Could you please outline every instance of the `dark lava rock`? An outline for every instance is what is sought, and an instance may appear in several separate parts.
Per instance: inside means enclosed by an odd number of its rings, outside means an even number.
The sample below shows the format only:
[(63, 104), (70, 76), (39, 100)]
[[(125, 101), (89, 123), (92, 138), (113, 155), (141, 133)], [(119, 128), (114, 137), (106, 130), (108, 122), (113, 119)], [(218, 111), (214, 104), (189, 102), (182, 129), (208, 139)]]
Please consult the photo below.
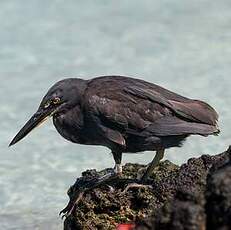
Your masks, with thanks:
[(210, 174), (208, 177), (207, 189), (206, 194), (206, 203), (207, 225), (207, 229), (215, 230), (226, 230), (231, 229), (231, 160), (229, 162), (221, 166), (216, 166), (212, 169)]
[[(126, 185), (126, 179), (115, 179), (106, 183), (114, 188), (112, 190), (107, 186), (100, 186), (86, 191), (81, 199), (68, 217), (64, 220), (64, 230), (89, 229), (115, 229), (119, 223), (127, 223), (131, 222), (136, 223), (136, 229), (175, 229), (179, 230), (184, 229), (194, 230), (201, 229), (229, 229), (227, 228), (214, 228), (215, 224), (222, 227), (221, 222), (226, 226), (230, 225), (231, 214), (230, 210), (231, 196), (230, 192), (231, 188), (231, 169), (227, 170), (230, 161), (231, 149), (215, 156), (204, 155), (199, 158), (191, 158), (187, 163), (179, 167), (168, 161), (164, 161), (156, 168), (147, 184), (152, 186), (152, 188), (131, 188), (127, 193), (121, 193)], [(108, 172), (109, 168), (99, 172), (93, 170), (89, 170), (83, 173), (82, 177), (77, 179), (76, 183), (69, 189), (68, 193), (71, 202), (76, 200), (75, 194), (83, 187), (91, 181), (98, 178)], [(123, 178), (127, 178), (130, 182), (136, 181), (137, 175), (143, 170), (145, 166), (136, 164), (126, 164), (123, 168)], [(223, 219), (219, 223), (219, 218), (226, 214), (227, 219)], [(210, 225), (210, 219), (215, 219), (213, 223)], [(221, 191), (221, 187), (225, 189)]]
[(231, 163), (230, 165), (231, 147), (225, 152), (215, 156), (203, 156), (197, 159), (190, 159), (186, 165), (182, 165), (178, 173), (183, 175), (179, 177), (181, 181), (173, 197), (169, 200), (158, 210), (154, 211), (150, 217), (138, 222), (135, 229), (143, 230), (156, 229), (167, 230), (171, 229), (176, 230), (206, 230), (204, 229), (212, 230), (219, 229), (226, 230), (231, 229), (231, 182)]

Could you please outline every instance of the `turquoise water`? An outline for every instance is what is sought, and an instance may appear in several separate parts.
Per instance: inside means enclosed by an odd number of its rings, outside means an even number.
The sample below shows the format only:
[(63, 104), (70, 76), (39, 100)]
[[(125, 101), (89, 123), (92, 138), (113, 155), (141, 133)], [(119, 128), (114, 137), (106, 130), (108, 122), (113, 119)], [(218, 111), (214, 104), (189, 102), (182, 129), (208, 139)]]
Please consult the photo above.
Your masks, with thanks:
[[(64, 207), (67, 201), (66, 191), (83, 170), (90, 168), (102, 169), (113, 165), (113, 161), (108, 149), (101, 147), (80, 146), (70, 143), (60, 137), (54, 128), (52, 122), (48, 122), (33, 132), (21, 142), (11, 148), (7, 147), (11, 139), (36, 109), (41, 99), (51, 85), (60, 79), (67, 77), (75, 77), (90, 78), (97, 75), (116, 74), (134, 76), (156, 83), (189, 97), (202, 99), (208, 102), (216, 108), (220, 115), (220, 127), (223, 133), (218, 137), (191, 137), (181, 149), (170, 149), (164, 157), (178, 164), (185, 162), (190, 157), (221, 152), (230, 144), (231, 122), (229, 118), (231, 113), (230, 103), (231, 93), (230, 88), (231, 62), (231, 4), (230, 0), (212, 1), (207, 0), (193, 1), (166, 1), (136, 1), (132, 0), (120, 1), (110, 1), (102, 0), (98, 1), (56, 0), (51, 1), (41, 0), (14, 1), (2, 0), (0, 5), (0, 121), (0, 229), (62, 229), (62, 222), (58, 216), (58, 212)], [(153, 152), (143, 154), (125, 155), (123, 162), (134, 162), (147, 163), (153, 158)]]

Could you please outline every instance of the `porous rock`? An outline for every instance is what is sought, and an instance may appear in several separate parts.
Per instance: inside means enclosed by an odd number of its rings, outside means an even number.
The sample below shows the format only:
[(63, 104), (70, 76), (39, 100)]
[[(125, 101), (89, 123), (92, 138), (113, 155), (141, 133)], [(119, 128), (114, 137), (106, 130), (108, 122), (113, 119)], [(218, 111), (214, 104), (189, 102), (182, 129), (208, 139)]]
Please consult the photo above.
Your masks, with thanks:
[[(116, 179), (111, 181), (106, 185), (100, 186), (85, 192), (82, 198), (71, 214), (64, 220), (64, 230), (91, 229), (116, 229), (116, 226), (121, 223), (135, 223), (137, 229), (178, 229), (198, 230), (210, 229), (208, 220), (215, 217), (209, 216), (207, 212), (213, 210), (214, 206), (210, 206), (214, 196), (218, 196), (215, 204), (221, 206), (213, 213), (224, 213), (230, 216), (231, 198), (230, 192), (231, 188), (230, 177), (227, 180), (227, 169), (230, 159), (230, 149), (222, 153), (214, 156), (204, 155), (198, 158), (192, 158), (185, 164), (180, 167), (168, 161), (163, 161), (154, 171), (147, 184), (152, 186), (152, 188), (132, 188), (125, 193), (122, 192), (126, 185), (122, 179)], [(83, 173), (82, 177), (77, 179), (75, 184), (69, 190), (68, 194), (71, 200), (74, 194), (79, 188), (93, 179), (101, 176), (107, 173), (109, 169), (98, 172), (95, 170), (89, 170)], [(123, 178), (128, 178), (131, 182), (136, 180), (137, 176), (145, 167), (144, 165), (132, 164), (126, 164), (123, 168)], [(221, 194), (218, 183), (229, 185), (227, 190), (226, 197), (220, 197)], [(225, 171), (224, 179), (219, 182), (220, 176)], [(230, 218), (227, 218), (225, 223), (229, 223)], [(219, 204), (221, 199), (223, 203)]]

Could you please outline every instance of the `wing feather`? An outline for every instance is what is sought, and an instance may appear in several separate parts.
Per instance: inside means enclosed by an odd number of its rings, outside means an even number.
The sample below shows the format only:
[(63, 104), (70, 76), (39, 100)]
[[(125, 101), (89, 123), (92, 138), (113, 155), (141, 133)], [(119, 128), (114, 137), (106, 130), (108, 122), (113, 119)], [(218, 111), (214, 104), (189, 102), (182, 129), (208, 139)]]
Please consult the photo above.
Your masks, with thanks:
[[(116, 130), (121, 134), (126, 135), (126, 133), (142, 133), (143, 130), (148, 129), (152, 130), (153, 135), (168, 135), (196, 134), (207, 135), (217, 131), (216, 123), (218, 118), (216, 111), (210, 106), (202, 101), (194, 100), (181, 96), (154, 84), (153, 84), (137, 79), (118, 76), (107, 76), (96, 78), (90, 81), (85, 94), (87, 110), (92, 118), (97, 117), (100, 121), (102, 126), (112, 130)], [(119, 144), (123, 142), (120, 135), (112, 133), (110, 139), (116, 139)]]
[(206, 103), (202, 101), (189, 99), (185, 99), (182, 101), (175, 100), (166, 98), (158, 92), (148, 89), (137, 88), (136, 86), (130, 86), (124, 90), (126, 91), (126, 92), (141, 98), (148, 99), (154, 102), (160, 103), (161, 104), (172, 110), (178, 115), (189, 120), (194, 121), (199, 123), (203, 123), (211, 125), (216, 125), (218, 119), (218, 115), (216, 111), (209, 105)]
[(201, 135), (206, 136), (212, 133), (216, 133), (217, 131), (216, 127), (215, 126), (201, 123), (192, 122), (188, 122), (183, 120), (176, 117), (165, 117), (160, 119), (148, 127), (146, 130), (147, 131), (151, 133), (156, 136), (165, 136), (180, 135), (197, 134)]

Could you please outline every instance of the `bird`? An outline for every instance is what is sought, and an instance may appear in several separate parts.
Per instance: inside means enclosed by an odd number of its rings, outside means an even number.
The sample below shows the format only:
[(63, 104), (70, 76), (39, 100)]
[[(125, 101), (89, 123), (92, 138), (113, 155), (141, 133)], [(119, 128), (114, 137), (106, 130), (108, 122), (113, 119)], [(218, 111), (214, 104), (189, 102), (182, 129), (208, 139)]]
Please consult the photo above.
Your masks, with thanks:
[(100, 76), (87, 80), (76, 78), (67, 78), (59, 81), (52, 86), (42, 100), (37, 110), (34, 114), (26, 123), (9, 144), (9, 146), (13, 145), (22, 139), (36, 127), (42, 123), (50, 117), (52, 117), (54, 126), (60, 135), (69, 141), (79, 144), (88, 145), (97, 145), (104, 146), (110, 149), (115, 162), (114, 173), (120, 175), (122, 174), (122, 169), (121, 162), (123, 153), (134, 153), (146, 151), (155, 151), (156, 153), (153, 159), (142, 176), (141, 181), (146, 181), (149, 177), (164, 155), (165, 149), (173, 147), (181, 147), (186, 138), (192, 135), (208, 136), (209, 135), (217, 135), (220, 131), (218, 125), (218, 114), (215, 109), (205, 102), (198, 100), (187, 98), (155, 84), (137, 78), (122, 76)]

